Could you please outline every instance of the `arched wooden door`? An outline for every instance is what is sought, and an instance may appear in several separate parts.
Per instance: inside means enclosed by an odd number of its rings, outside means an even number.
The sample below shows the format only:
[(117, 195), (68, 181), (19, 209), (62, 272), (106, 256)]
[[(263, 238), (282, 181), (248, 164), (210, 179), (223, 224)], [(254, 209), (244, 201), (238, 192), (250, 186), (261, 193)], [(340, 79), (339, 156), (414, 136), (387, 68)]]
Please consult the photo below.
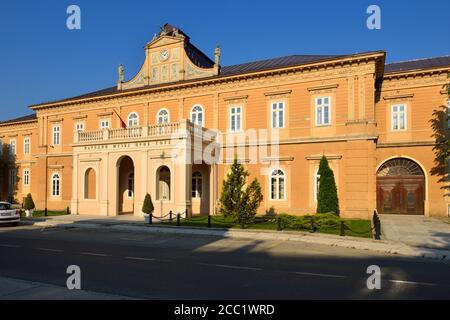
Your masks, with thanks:
[(425, 186), (425, 177), (421, 168), (414, 162), (408, 159), (402, 158), (397, 158), (388, 161), (381, 166), (377, 174), (377, 209), (380, 214), (401, 214), (424, 215)]

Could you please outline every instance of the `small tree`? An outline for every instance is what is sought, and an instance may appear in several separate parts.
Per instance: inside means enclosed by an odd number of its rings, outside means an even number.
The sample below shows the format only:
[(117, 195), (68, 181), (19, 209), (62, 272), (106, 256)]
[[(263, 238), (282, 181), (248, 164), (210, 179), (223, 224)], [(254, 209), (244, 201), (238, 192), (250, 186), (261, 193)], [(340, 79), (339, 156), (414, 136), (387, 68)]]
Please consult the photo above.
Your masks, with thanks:
[(150, 214), (153, 213), (154, 209), (154, 204), (153, 206), (152, 200), (150, 194), (147, 193), (145, 197), (142, 209), (142, 212), (146, 214)]
[(335, 182), (334, 174), (332, 170), (329, 166), (326, 156), (323, 156), (320, 162), (319, 169), (319, 176), (320, 174), (319, 185), (318, 197), (317, 213), (333, 213), (337, 215), (340, 214), (336, 183)]
[[(432, 119), (430, 121), (433, 132), (433, 137), (435, 140), (435, 145), (432, 147), (435, 154), (434, 165), (430, 172), (433, 176), (437, 176), (442, 189), (444, 190), (445, 196), (450, 197), (450, 166), (449, 162), (450, 154), (450, 110), (447, 105), (443, 105), (434, 110)], [(449, 82), (443, 86), (444, 90), (447, 92), (448, 100), (450, 100), (450, 82)], [(448, 77), (450, 78), (450, 73)]]
[(27, 210), (31, 210), (35, 209), (35, 204), (32, 198), (32, 195), (30, 194), (28, 194), (25, 199), (24, 204), (24, 209)]
[(223, 184), (222, 192), (220, 198), (220, 203), (219, 212), (225, 216), (232, 216), (235, 222), (240, 224), (242, 228), (250, 222), (252, 222), (257, 212), (257, 210), (263, 198), (260, 185), (256, 177), (244, 191), (244, 185), (249, 174), (241, 164), (235, 159), (231, 167), (231, 170)]
[[(14, 203), (17, 190), (18, 183), (20, 179), (17, 174), (18, 170), (16, 163), (16, 157), (11, 151), (11, 146), (8, 144), (0, 144), (2, 147), (0, 151), (0, 199), (8, 200)], [(15, 185), (11, 186), (8, 183), (12, 180), (16, 181)], [(13, 179), (10, 174), (14, 174), (15, 176)]]

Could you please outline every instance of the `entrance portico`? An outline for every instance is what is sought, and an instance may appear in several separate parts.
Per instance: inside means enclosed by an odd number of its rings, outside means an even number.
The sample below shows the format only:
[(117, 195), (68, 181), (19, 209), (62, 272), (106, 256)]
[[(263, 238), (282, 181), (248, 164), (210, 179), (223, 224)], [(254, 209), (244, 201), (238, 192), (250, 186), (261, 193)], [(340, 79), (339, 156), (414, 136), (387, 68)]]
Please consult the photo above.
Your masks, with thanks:
[[(204, 139), (205, 129), (194, 125), (186, 120), (175, 123), (120, 129), (108, 129), (92, 132), (76, 132), (74, 139), (73, 181), (71, 209), (73, 214), (89, 215), (115, 216), (121, 214), (132, 214), (136, 216), (143, 216), (141, 211), (146, 192), (151, 195), (155, 209), (154, 213), (155, 217), (166, 216), (169, 212), (185, 214), (206, 214), (213, 210), (212, 205), (216, 202), (211, 198), (214, 194), (206, 189), (213, 185), (210, 180), (214, 171), (208, 163), (194, 164), (193, 158), (195, 153), (214, 142), (213, 138)], [(198, 185), (194, 183), (195, 193), (193, 197), (193, 168), (197, 174), (201, 171), (203, 184), (199, 202)], [(196, 204), (193, 209), (192, 202), (193, 198)], [(196, 145), (195, 141), (200, 141), (200, 145)], [(96, 188), (95, 192), (89, 188)]]

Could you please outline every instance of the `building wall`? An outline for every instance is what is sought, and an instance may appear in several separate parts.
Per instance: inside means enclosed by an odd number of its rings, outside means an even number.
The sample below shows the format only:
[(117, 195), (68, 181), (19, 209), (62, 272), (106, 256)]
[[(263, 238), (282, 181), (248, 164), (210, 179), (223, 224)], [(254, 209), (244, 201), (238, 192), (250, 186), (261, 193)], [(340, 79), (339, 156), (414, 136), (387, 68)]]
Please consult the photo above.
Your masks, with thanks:
[[(138, 113), (140, 126), (156, 125), (158, 110), (168, 109), (171, 123), (190, 118), (193, 105), (201, 105), (204, 111), (204, 127), (216, 129), (225, 134), (222, 138), (223, 146), (221, 150), (225, 164), (218, 166), (218, 194), (220, 194), (222, 183), (234, 154), (233, 148), (228, 148), (226, 138), (235, 136), (230, 131), (230, 108), (237, 105), (243, 107), (243, 130), (254, 129), (257, 136), (261, 137), (259, 130), (265, 130), (268, 137), (278, 136), (280, 145), (278, 150), (268, 152), (253, 165), (249, 148), (245, 148), (243, 159), (252, 176), (259, 179), (264, 192), (264, 201), (260, 209), (260, 214), (270, 210), (295, 214), (315, 213), (314, 180), (320, 158), (325, 153), (336, 176), (342, 215), (346, 217), (369, 218), (376, 207), (376, 169), (388, 159), (395, 157), (407, 157), (419, 163), (426, 173), (427, 194), (425, 206), (425, 215), (442, 216), (447, 214), (447, 203), (436, 177), (431, 176), (430, 171), (433, 165), (432, 132), (429, 124), (434, 108), (444, 103), (446, 97), (441, 93), (447, 72), (427, 73), (396, 77), (385, 75), (381, 88), (377, 86), (377, 56), (366, 59), (305, 69), (218, 82), (214, 85), (181, 86), (177, 88), (119, 97), (66, 103), (37, 109), (37, 121), (26, 125), (0, 126), (0, 136), (5, 141), (17, 134), (18, 163), (21, 169), (31, 166), (31, 186), (25, 189), (19, 181), (18, 200), (31, 191), (38, 208), (47, 207), (51, 210), (64, 209), (72, 203), (77, 190), (84, 182), (84, 174), (90, 164), (78, 165), (77, 172), (73, 172), (79, 151), (74, 152), (76, 124), (83, 123), (85, 131), (99, 131), (101, 120), (109, 120), (110, 128), (120, 130), (122, 121), (126, 123), (129, 113)], [(109, 187), (104, 193), (98, 189), (96, 199), (77, 199), (80, 210), (105, 214), (106, 207), (111, 211), (117, 209), (113, 201), (116, 192)], [(107, 177), (115, 174), (116, 163), (105, 153), (98, 149), (91, 151), (83, 149), (83, 156), (110, 163), (107, 170), (95, 161), (90, 165), (95, 168), (99, 189)], [(270, 201), (269, 190), (270, 172), (278, 167), (286, 173), (286, 200)], [(331, 125), (318, 127), (315, 122), (315, 99), (324, 96), (331, 97)], [(407, 106), (407, 131), (394, 133), (391, 128), (391, 105), (404, 102)], [(271, 103), (283, 100), (286, 110), (285, 127), (279, 130), (271, 129)], [(138, 215), (145, 192), (155, 192), (155, 181), (137, 182), (134, 210)], [(147, 174), (157, 169), (157, 159), (149, 162), (138, 160), (134, 167)], [(54, 173), (61, 175), (61, 195), (56, 197), (51, 196), (51, 180)], [(31, 135), (32, 156), (25, 157), (21, 153), (24, 135)], [(147, 156), (135, 151), (135, 155), (118, 145), (118, 156), (131, 154), (136, 160)], [(61, 144), (53, 145), (53, 128), (57, 126), (61, 127)], [(174, 172), (172, 185), (177, 184), (178, 175)], [(169, 205), (179, 210), (174, 199)], [(195, 203), (195, 210), (200, 212), (200, 204)], [(182, 182), (185, 172), (179, 171)], [(252, 142), (251, 134), (245, 142)], [(190, 186), (186, 186), (188, 194)]]

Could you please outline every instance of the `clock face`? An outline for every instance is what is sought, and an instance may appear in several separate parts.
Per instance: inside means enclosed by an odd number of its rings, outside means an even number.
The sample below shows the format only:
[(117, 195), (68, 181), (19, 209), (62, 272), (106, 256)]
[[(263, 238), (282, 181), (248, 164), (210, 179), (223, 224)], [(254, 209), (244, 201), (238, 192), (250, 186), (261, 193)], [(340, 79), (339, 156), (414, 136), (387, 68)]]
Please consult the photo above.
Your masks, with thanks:
[(160, 59), (163, 61), (167, 60), (169, 57), (169, 52), (168, 50), (164, 50), (160, 52)]

